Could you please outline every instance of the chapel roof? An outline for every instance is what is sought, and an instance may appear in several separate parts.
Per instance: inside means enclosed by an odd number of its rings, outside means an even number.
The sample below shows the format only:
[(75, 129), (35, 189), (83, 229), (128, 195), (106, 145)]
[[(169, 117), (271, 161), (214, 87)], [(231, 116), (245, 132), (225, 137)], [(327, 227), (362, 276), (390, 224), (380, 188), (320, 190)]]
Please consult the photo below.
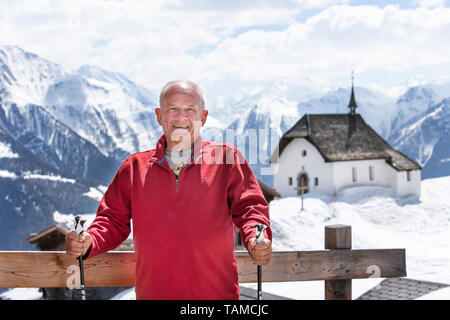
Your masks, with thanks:
[(306, 114), (289, 130), (283, 135), (276, 150), (269, 160), (270, 162), (277, 161), (276, 155), (281, 156), (282, 152), (291, 141), (296, 138), (305, 138), (316, 147), (326, 162), (375, 159), (385, 159), (388, 164), (398, 171), (413, 170), (421, 169), (420, 165), (400, 152), (394, 149), (369, 126), (358, 113), (350, 114)]

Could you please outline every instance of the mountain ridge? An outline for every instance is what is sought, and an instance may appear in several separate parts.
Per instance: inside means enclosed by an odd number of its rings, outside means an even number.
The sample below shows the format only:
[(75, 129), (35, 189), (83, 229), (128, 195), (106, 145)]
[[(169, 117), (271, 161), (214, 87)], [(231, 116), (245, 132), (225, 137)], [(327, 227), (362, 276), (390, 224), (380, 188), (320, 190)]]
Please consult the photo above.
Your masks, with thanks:
[[(73, 71), (19, 48), (0, 46), (0, 149), (6, 154), (0, 154), (0, 205), (3, 209), (0, 225), (5, 225), (0, 239), (8, 249), (30, 248), (25, 241), (27, 232), (35, 232), (48, 227), (54, 212), (94, 213), (99, 201), (88, 196), (90, 188), (104, 189), (120, 165), (129, 154), (153, 148), (162, 132), (153, 110), (158, 104), (157, 95), (120, 74), (86, 64)], [(413, 86), (397, 97), (360, 87), (355, 87), (357, 110), (369, 125), (396, 149), (423, 165), (423, 178), (450, 175), (450, 122), (449, 108), (450, 84)], [(251, 92), (233, 103), (210, 108), (212, 123), (202, 131), (212, 139), (230, 142), (226, 134), (231, 133), (233, 141), (247, 157), (257, 177), (272, 186), (270, 166), (266, 162), (278, 143), (280, 137), (306, 113), (348, 113), (347, 107), (350, 99), (350, 88), (329, 91), (322, 96), (304, 101), (288, 100), (286, 87), (275, 86)], [(27, 227), (13, 236), (8, 236), (9, 230), (18, 230), (20, 224)]]

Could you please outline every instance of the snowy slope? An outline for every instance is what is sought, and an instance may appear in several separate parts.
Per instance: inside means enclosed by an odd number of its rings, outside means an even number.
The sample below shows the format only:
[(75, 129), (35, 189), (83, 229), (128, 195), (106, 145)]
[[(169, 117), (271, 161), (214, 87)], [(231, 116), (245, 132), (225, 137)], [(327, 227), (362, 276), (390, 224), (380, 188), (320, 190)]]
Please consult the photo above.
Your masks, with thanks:
[(446, 98), (450, 97), (450, 83), (431, 83), (424, 85), (411, 87), (407, 89), (405, 93), (399, 97), (396, 103), (397, 107), (397, 113), (392, 123), (392, 128), (394, 132), (415, 117), (422, 116), (431, 107)]
[(437, 142), (434, 146), (432, 155), (428, 161), (423, 169), (423, 177), (431, 178), (435, 177), (446, 176), (450, 175), (450, 127), (448, 127), (442, 134)]
[(12, 46), (0, 46), (0, 94), (4, 101), (11, 101), (21, 105), (25, 105), (29, 103), (39, 105), (44, 105), (44, 98), (49, 87), (63, 77), (67, 75), (69, 71), (61, 66), (41, 58), (34, 54), (26, 51), (18, 47)]
[(7, 105), (16, 105), (19, 115), (27, 114), (30, 105), (40, 106), (50, 113), (54, 118), (70, 128), (80, 136), (97, 147), (104, 156), (113, 155), (118, 161), (122, 161), (127, 154), (148, 149), (152, 147), (161, 133), (159, 126), (154, 115), (154, 109), (157, 103), (155, 95), (148, 90), (137, 85), (122, 75), (104, 70), (94, 66), (85, 65), (74, 71), (70, 70), (13, 46), (0, 46), (0, 104)]
[(78, 212), (95, 211), (98, 205), (98, 199), (93, 199), (92, 195), (97, 188), (97, 183), (79, 177), (75, 179), (66, 175), (43, 161), (10, 135), (0, 128), (0, 151), (4, 151), (0, 155), (0, 206), (1, 210), (0, 219), (0, 250), (34, 250), (35, 248), (26, 241), (30, 234), (47, 228), (53, 224), (52, 213), (56, 210), (64, 212)]
[(426, 85), (411, 87), (397, 100), (397, 114), (392, 123), (392, 131), (390, 135), (387, 139), (389, 143), (422, 165), (423, 167), (422, 177), (426, 178), (430, 178), (450, 175), (450, 167), (445, 161), (448, 157), (448, 142), (450, 139), (450, 115), (449, 111), (450, 83), (431, 83)]
[(299, 119), (299, 115), (296, 107), (296, 103), (288, 100), (281, 94), (267, 95), (259, 94), (239, 103), (237, 108), (243, 111), (240, 117), (235, 120), (228, 128), (235, 130), (237, 135), (242, 135), (247, 129), (273, 129), (279, 137)]
[[(448, 158), (448, 143), (445, 141), (449, 139), (450, 131), (450, 99), (447, 98), (428, 108), (426, 112), (420, 114), (404, 124), (389, 138), (389, 142), (395, 147), (424, 166), (423, 177), (427, 178), (450, 174), (450, 170), (445, 170), (445, 168), (439, 168), (441, 160)], [(428, 162), (432, 158), (434, 159), (429, 165)]]
[(31, 104), (21, 107), (14, 103), (8, 102), (0, 103), (0, 129), (10, 135), (16, 142), (21, 144), (42, 161), (56, 169), (59, 170), (72, 177), (86, 178), (98, 180), (103, 182), (111, 180), (111, 170), (115, 170), (120, 164), (117, 160), (110, 156), (106, 156), (99, 151), (97, 147), (90, 142), (83, 138), (63, 123), (54, 118), (45, 108), (37, 105)]
[(71, 75), (52, 85), (47, 92), (45, 99), (45, 105), (55, 117), (65, 123), (81, 136), (96, 145), (103, 154), (112, 154), (121, 150), (123, 154), (118, 153), (117, 158), (123, 159), (124, 154), (136, 152), (152, 148), (157, 139), (161, 135), (161, 131), (154, 115), (154, 109), (157, 103), (155, 97), (150, 91), (135, 84), (121, 74), (109, 72), (94, 66), (84, 65), (75, 74)]

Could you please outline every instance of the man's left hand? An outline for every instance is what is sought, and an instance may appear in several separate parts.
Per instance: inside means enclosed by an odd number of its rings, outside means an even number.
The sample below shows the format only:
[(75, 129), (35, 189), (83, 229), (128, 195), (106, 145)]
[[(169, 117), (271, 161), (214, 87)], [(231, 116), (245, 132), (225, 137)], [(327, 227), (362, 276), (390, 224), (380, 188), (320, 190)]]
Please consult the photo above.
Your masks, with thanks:
[(251, 238), (248, 245), (248, 249), (250, 256), (253, 261), (254, 264), (261, 265), (265, 265), (269, 263), (271, 259), (272, 253), (271, 241), (267, 239), (265, 239), (259, 243), (257, 243), (256, 238)]

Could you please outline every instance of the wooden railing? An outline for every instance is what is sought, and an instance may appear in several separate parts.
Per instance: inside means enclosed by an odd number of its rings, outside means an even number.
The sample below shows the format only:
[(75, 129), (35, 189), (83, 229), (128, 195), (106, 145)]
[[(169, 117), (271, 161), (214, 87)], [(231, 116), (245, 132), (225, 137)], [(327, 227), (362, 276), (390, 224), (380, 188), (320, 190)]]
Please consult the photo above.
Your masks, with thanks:
[[(343, 225), (325, 226), (325, 250), (315, 251), (274, 251), (271, 262), (263, 267), (262, 279), (266, 282), (325, 280), (325, 299), (351, 299), (351, 279), (402, 277), (406, 276), (405, 249), (365, 249), (351, 250), (351, 228)], [(0, 251), (0, 288), (16, 288), (21, 287), (28, 288), (71, 287), (76, 286), (78, 261), (73, 257), (67, 255), (62, 251), (39, 251), (35, 252), (25, 251)], [(84, 262), (85, 284), (90, 287), (133, 286), (135, 279), (135, 260), (133, 252), (113, 251), (89, 259)], [(256, 266), (252, 262), (247, 252), (237, 250), (236, 255), (240, 283), (256, 282), (257, 278)]]

